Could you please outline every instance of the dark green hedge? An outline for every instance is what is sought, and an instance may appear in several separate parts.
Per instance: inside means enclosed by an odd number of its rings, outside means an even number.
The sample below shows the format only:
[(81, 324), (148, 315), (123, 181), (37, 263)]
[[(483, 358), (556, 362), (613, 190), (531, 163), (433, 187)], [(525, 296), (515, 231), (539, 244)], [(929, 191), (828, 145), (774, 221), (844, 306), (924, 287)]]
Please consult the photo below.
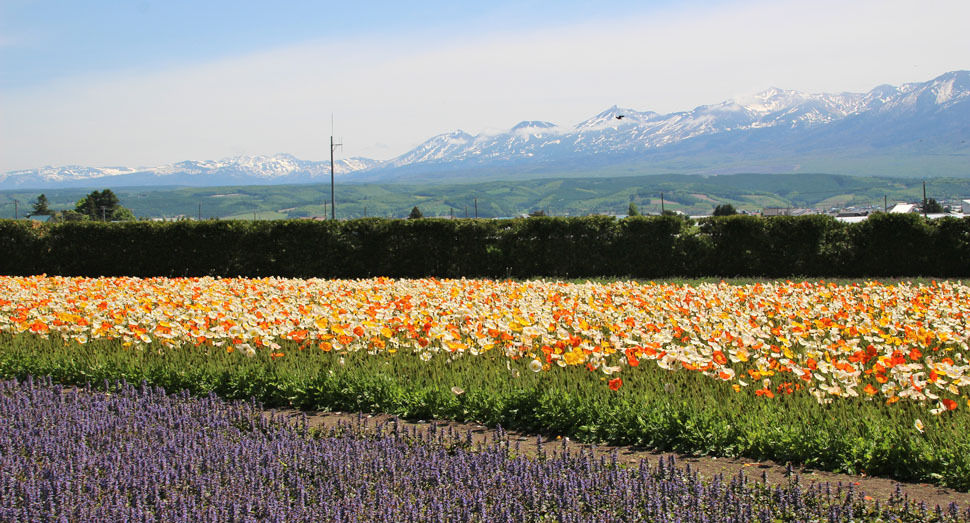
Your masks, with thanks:
[(970, 276), (970, 218), (927, 221), (917, 215), (877, 214), (858, 224), (845, 224), (827, 216), (773, 217), (732, 216), (702, 219), (698, 224), (677, 216), (614, 218), (604, 217), (568, 218), (541, 217), (511, 220), (389, 220), (374, 218), (338, 222), (298, 220), (249, 222), (235, 221), (102, 223), (80, 222), (46, 225), (0, 219), (0, 273), (10, 275), (46, 274), (96, 276), (251, 276), (350, 278), (379, 276), (398, 277), (544, 277), (577, 278), (600, 276), (655, 278), (679, 276), (750, 277), (815, 277)]

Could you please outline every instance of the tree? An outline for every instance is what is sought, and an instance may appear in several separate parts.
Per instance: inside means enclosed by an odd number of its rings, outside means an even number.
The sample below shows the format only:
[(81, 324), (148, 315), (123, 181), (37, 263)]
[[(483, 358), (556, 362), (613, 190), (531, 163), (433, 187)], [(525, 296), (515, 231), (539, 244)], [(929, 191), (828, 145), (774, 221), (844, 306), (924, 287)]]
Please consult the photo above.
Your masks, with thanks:
[(945, 211), (942, 205), (934, 199), (930, 198), (926, 203), (924, 207), (924, 212), (929, 214), (930, 213), (944, 213)]
[(68, 222), (84, 221), (92, 219), (88, 215), (78, 212), (74, 210), (65, 210), (65, 211), (57, 213), (50, 219), (54, 222)]
[(423, 218), (423, 214), (417, 206), (414, 206), (411, 211), (408, 217), (408, 219), (418, 219)]
[(88, 216), (91, 220), (114, 220), (115, 213), (121, 208), (118, 197), (108, 188), (103, 191), (93, 191), (77, 202), (75, 206), (75, 212)]
[(634, 202), (630, 202), (628, 208), (628, 216), (638, 216), (641, 214), (640, 213), (637, 206)]
[(137, 219), (134, 214), (131, 210), (127, 208), (122, 206), (118, 206), (115, 210), (110, 217), (111, 221), (134, 221)]
[(712, 216), (726, 216), (738, 214), (734, 207), (730, 204), (718, 204), (714, 209)]
[(546, 214), (543, 210), (539, 209), (541, 210), (537, 210), (530, 213), (529, 214), (530, 217), (542, 217), (546, 216)]
[(40, 194), (34, 203), (30, 216), (39, 215), (49, 215), (53, 214), (48, 206), (49, 202), (45, 194)]

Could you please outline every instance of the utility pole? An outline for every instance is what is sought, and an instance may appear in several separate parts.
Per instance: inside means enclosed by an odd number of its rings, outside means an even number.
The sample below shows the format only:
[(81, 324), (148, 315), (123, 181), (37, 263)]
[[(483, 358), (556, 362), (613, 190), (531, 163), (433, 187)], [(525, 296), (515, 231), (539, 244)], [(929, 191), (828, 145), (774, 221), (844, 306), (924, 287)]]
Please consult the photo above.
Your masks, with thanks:
[(102, 214), (102, 221), (105, 222), (106, 222), (106, 208), (105, 206), (101, 206)]
[(363, 217), (366, 218), (367, 216), (367, 209), (366, 205), (364, 206)]
[(328, 206), (328, 203), (326, 202), (324, 202), (324, 208), (325, 206), (324, 213), (324, 218), (326, 218)]
[(477, 198), (474, 198), (474, 212), (476, 220), (479, 217), (478, 214)]
[(926, 211), (927, 204), (926, 191), (925, 182), (924, 180), (922, 184), (923, 192), (923, 210), (924, 218), (928, 217), (927, 216), (927, 209)]
[(888, 212), (888, 199), (887, 195), (884, 194), (884, 212)]
[(465, 217), (467, 220), (468, 216), (468, 207), (466, 204), (464, 208), (465, 213)]
[(19, 215), (19, 201), (15, 199), (12, 201), (14, 201), (15, 207), (14, 220), (18, 219)]
[(330, 153), (331, 175), (331, 219), (335, 221), (335, 203), (334, 180), (334, 149), (343, 145), (340, 143), (334, 144), (333, 133), (333, 114), (332, 117), (332, 130), (330, 140)]
[(256, 211), (254, 211), (253, 214), (253, 220), (255, 223), (256, 219)]
[(662, 214), (665, 212), (664, 207), (664, 199), (663, 192), (661, 192), (661, 214)]

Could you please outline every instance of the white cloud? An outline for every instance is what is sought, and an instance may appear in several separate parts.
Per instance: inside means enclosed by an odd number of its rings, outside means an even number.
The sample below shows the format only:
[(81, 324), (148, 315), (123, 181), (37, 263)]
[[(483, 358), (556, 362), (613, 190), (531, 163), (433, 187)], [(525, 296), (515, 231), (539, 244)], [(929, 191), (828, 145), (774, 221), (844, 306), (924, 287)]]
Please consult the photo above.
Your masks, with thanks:
[(963, 20), (970, 19), (970, 3), (962, 1), (865, 0), (856, 2), (786, 0), (736, 3), (715, 9), (674, 11), (605, 23), (542, 28), (532, 32), (478, 34), (459, 40), (411, 37), (304, 44), (197, 66), (79, 78), (36, 89), (3, 92), (0, 100), (0, 172), (49, 164), (144, 165), (236, 155), (287, 152), (306, 159), (327, 158), (331, 111), (335, 114), (336, 133), (345, 143), (341, 156), (371, 156), (381, 160), (402, 153), (430, 136), (460, 128), (472, 133), (487, 129), (506, 129), (523, 119), (545, 120), (569, 126), (612, 105), (664, 112), (687, 110), (775, 86), (812, 92), (865, 91), (879, 84), (924, 81), (949, 70), (967, 68), (964, 50), (970, 48), (970, 34), (963, 29)]

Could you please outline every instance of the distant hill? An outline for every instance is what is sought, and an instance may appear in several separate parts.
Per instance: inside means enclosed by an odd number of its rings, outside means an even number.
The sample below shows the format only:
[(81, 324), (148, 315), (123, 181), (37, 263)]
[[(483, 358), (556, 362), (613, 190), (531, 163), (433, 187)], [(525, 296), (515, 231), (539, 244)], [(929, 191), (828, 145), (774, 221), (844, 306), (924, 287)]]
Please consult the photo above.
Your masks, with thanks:
[[(766, 207), (805, 207), (827, 209), (834, 206), (869, 205), (881, 207), (883, 203), (918, 201), (922, 196), (922, 180), (804, 173), (798, 174), (749, 174), (730, 175), (663, 175), (579, 178), (556, 178), (448, 184), (385, 184), (339, 183), (336, 187), (337, 217), (341, 219), (367, 216), (404, 217), (417, 205), (425, 216), (475, 216), (476, 206), (479, 217), (506, 217), (541, 210), (548, 214), (577, 216), (592, 213), (625, 214), (630, 203), (635, 203), (642, 213), (660, 213), (662, 193), (665, 209), (697, 214), (710, 213), (717, 204), (729, 203), (741, 210), (759, 211)], [(142, 217), (175, 217), (239, 219), (274, 219), (329, 216), (330, 184), (245, 186), (206, 188), (120, 188), (115, 190), (123, 205)], [(927, 196), (940, 200), (958, 200), (970, 198), (970, 179), (935, 178), (927, 180)], [(24, 212), (41, 191), (37, 190), (0, 191), (0, 217), (10, 218), (15, 208), (13, 200), (19, 200), (19, 211)], [(52, 209), (67, 209), (87, 193), (86, 189), (43, 189)]]
[[(828, 172), (853, 175), (913, 177), (942, 176), (970, 178), (970, 71), (953, 71), (923, 83), (878, 86), (867, 93), (812, 94), (773, 88), (749, 97), (668, 114), (613, 107), (571, 127), (540, 121), (523, 121), (504, 133), (471, 135), (460, 130), (432, 137), (411, 151), (383, 162), (360, 157), (338, 161), (334, 169), (345, 181), (366, 182), (431, 183), (559, 177), (619, 176), (668, 173), (689, 174), (778, 173)], [(138, 168), (48, 167), (0, 174), (0, 189), (96, 186), (138, 186), (171, 185), (200, 186), (311, 183), (330, 178), (330, 161), (312, 162), (281, 154), (273, 156), (241, 157), (215, 161), (189, 161), (160, 167)]]

